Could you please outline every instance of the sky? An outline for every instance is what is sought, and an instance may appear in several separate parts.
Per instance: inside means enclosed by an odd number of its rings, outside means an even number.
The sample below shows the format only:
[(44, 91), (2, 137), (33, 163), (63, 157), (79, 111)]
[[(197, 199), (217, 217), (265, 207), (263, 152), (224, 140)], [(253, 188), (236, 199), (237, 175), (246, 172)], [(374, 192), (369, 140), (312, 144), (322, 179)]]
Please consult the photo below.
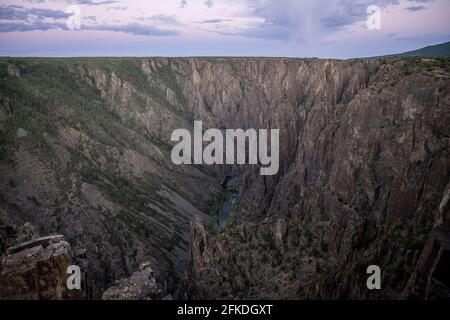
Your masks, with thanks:
[(0, 0), (0, 56), (263, 56), (345, 58), (364, 57), (403, 52), (438, 43), (450, 41), (450, 0), (235, 0), (16, 0), (12, 1)]

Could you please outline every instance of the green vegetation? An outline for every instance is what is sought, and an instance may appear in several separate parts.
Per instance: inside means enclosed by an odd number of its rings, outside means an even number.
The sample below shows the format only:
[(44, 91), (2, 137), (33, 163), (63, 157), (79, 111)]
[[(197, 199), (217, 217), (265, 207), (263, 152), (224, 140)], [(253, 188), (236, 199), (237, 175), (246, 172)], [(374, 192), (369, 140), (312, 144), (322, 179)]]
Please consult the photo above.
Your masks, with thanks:
[(231, 216), (221, 230), (221, 232), (225, 232), (225, 233), (231, 230), (236, 224), (236, 220), (235, 216)]
[(172, 68), (172, 63), (175, 63), (170, 59), (169, 58), (169, 63), (165, 65), (160, 66), (159, 68), (155, 70), (154, 74), (152, 76), (155, 78), (162, 80), (167, 86), (169, 88), (174, 92), (178, 103), (182, 105), (186, 105), (186, 99), (183, 94), (181, 89), (176, 79), (176, 75)]
[[(83, 182), (94, 184), (110, 201), (124, 208), (114, 219), (125, 224), (139, 235), (146, 238), (155, 237), (155, 232), (159, 227), (144, 216), (147, 214), (160, 222), (167, 218), (146, 205), (152, 198), (163, 203), (156, 191), (161, 187), (161, 180), (156, 176), (147, 174), (139, 179), (126, 175), (118, 170), (117, 164), (119, 157), (123, 157), (125, 149), (132, 149), (149, 157), (147, 145), (151, 143), (160, 148), (162, 152), (169, 152), (168, 146), (146, 132), (144, 126), (131, 117), (125, 116), (118, 111), (117, 105), (118, 97), (107, 96), (96, 86), (93, 76), (86, 73), (87, 70), (94, 75), (99, 69), (111, 77), (114, 72), (118, 81), (130, 83), (133, 88), (127, 107), (131, 110), (144, 111), (152, 106), (151, 101), (155, 101), (165, 107), (176, 108), (166, 100), (165, 86), (174, 91), (178, 103), (186, 101), (169, 66), (164, 66), (152, 76), (145, 75), (140, 68), (141, 59), (129, 58), (67, 58), (62, 59), (30, 58), (0, 58), (0, 83), (1, 101), (7, 108), (9, 118), (3, 122), (0, 131), (0, 160), (4, 160), (21, 146), (25, 146), (27, 151), (37, 155), (44, 164), (54, 169), (58, 188), (67, 189), (71, 184), (70, 176), (75, 175), (77, 191), (81, 193), (81, 186)], [(187, 246), (183, 238), (181, 226), (174, 226), (173, 233), (162, 236), (161, 244), (168, 250), (180, 245)], [(64, 148), (67, 152), (65, 171), (59, 167), (61, 154), (58, 143), (62, 143), (59, 128), (73, 128), (74, 135)], [(57, 207), (54, 211), (54, 216), (58, 229), (63, 220), (61, 216), (69, 213), (72, 202), (67, 200), (65, 204), (66, 208)], [(20, 138), (16, 135), (19, 128), (26, 130), (27, 136)], [(100, 214), (104, 208), (90, 208)], [(173, 210), (167, 205), (163, 210)], [(168, 165), (154, 160), (162, 166)], [(171, 182), (167, 180), (166, 185), (171, 186)], [(117, 242), (114, 238), (109, 242)]]
[(216, 198), (208, 201), (208, 209), (207, 211), (209, 216), (217, 218), (219, 214), (220, 209), (223, 203), (227, 200), (229, 195), (228, 194), (224, 189), (223, 191), (222, 191), (218, 194)]
[(441, 69), (447, 72), (450, 71), (450, 57), (442, 57), (430, 58), (415, 56), (404, 56), (406, 57), (401, 57), (401, 59), (410, 63), (408, 66), (409, 70), (408, 71), (410, 74), (414, 72), (431, 71), (437, 69)]

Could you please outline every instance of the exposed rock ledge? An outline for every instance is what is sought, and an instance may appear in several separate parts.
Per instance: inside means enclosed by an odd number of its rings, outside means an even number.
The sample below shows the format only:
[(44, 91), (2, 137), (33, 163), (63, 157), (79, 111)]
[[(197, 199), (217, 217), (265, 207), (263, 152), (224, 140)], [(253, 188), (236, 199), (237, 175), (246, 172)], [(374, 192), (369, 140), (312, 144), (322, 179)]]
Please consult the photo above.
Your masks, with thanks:
[(149, 263), (145, 263), (140, 266), (139, 270), (133, 273), (131, 277), (126, 278), (116, 281), (114, 285), (105, 291), (102, 296), (102, 300), (152, 300), (171, 299), (171, 296), (164, 293), (166, 291), (165, 287), (158, 278)]
[(0, 271), (0, 297), (3, 299), (68, 299), (70, 295), (66, 285), (67, 275), (67, 268), (71, 263), (72, 255), (70, 245), (64, 240), (62, 235), (53, 235), (35, 239), (6, 249), (6, 254), (1, 258)]

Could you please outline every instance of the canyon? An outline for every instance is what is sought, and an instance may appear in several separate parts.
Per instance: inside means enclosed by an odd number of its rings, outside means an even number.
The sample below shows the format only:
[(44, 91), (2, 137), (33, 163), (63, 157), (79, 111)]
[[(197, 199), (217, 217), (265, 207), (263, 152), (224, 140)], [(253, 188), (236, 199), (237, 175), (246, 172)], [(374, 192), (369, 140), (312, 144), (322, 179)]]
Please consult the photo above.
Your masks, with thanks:
[[(0, 224), (4, 230), (13, 230), (29, 222), (43, 236), (61, 234), (71, 247), (71, 262), (79, 266), (83, 274), (83, 298), (99, 298), (106, 291), (110, 297), (121, 295), (112, 286), (128, 285), (150, 269), (163, 292), (157, 295), (195, 299), (398, 299), (413, 290), (424, 271), (425, 260), (434, 255), (430, 238), (439, 229), (438, 243), (445, 243), (450, 227), (450, 58), (429, 59), (401, 57), (344, 60), (269, 58), (0, 58)], [(261, 165), (213, 164), (176, 165), (171, 160), (172, 132), (180, 127), (192, 131), (195, 120), (202, 121), (205, 128), (279, 129), (279, 171), (273, 175), (260, 175)], [(377, 264), (382, 270), (382, 290), (367, 290), (366, 267)], [(17, 239), (11, 242), (2, 234), (2, 257), (7, 257), (7, 248), (21, 242)]]

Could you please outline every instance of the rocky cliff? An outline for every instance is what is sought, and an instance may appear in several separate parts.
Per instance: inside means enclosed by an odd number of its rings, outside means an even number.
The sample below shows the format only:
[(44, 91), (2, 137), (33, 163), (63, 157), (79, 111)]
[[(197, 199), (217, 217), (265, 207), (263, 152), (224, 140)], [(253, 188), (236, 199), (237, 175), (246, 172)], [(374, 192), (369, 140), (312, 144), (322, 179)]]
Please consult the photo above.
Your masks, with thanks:
[(68, 276), (67, 269), (71, 264), (72, 254), (70, 245), (59, 235), (54, 235), (33, 239), (8, 248), (0, 261), (0, 297), (3, 299), (25, 299), (44, 300), (67, 299), (76, 298), (77, 296), (69, 291), (66, 284)]
[[(449, 218), (449, 111), (450, 106), (448, 69), (429, 68), (421, 61), (379, 60), (345, 62), (321, 61), (272, 62), (277, 68), (267, 68), (267, 62), (253, 61), (241, 66), (252, 83), (239, 101), (240, 106), (258, 106), (255, 113), (237, 118), (238, 126), (267, 126), (281, 128), (281, 172), (275, 177), (261, 177), (256, 170), (247, 169), (241, 176), (241, 195), (237, 210), (237, 223), (228, 230), (215, 235), (209, 235), (198, 221), (191, 226), (193, 283), (197, 285), (198, 297), (229, 298), (397, 298), (414, 268), (419, 254), (430, 230)], [(366, 285), (366, 267), (373, 264), (381, 266), (383, 290), (368, 291)], [(199, 79), (209, 78), (200, 74)]]
[[(117, 279), (131, 276), (141, 263), (149, 260), (159, 274), (167, 279), (169, 290), (178, 286), (186, 268), (190, 264), (189, 291), (192, 298), (397, 298), (414, 269), (420, 252), (431, 229), (448, 221), (450, 92), (448, 59), (398, 58), (342, 61), (310, 59), (220, 58), (156, 58), (4, 59), (0, 62), (0, 218), (10, 223), (33, 222), (44, 234), (63, 233), (72, 244), (75, 262), (81, 265), (96, 297)], [(192, 128), (193, 120), (202, 120), (205, 128), (280, 128), (280, 170), (276, 176), (260, 176), (258, 166), (175, 166), (170, 159), (170, 134), (176, 128)], [(208, 227), (221, 199), (221, 183), (224, 175), (230, 173), (238, 179), (239, 196), (229, 223), (218, 232)], [(371, 264), (378, 264), (383, 272), (383, 290), (367, 291), (365, 267)]]

